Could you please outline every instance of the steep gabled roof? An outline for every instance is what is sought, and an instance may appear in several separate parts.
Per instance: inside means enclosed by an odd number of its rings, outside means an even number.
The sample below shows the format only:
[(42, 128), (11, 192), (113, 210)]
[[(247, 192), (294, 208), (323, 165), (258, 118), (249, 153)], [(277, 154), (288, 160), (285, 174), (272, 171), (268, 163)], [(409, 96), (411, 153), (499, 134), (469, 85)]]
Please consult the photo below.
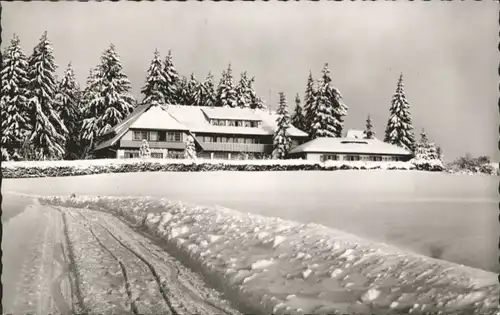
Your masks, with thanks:
[(411, 155), (411, 152), (403, 148), (387, 143), (381, 141), (377, 139), (365, 139), (343, 138), (335, 138), (323, 137), (314, 139), (299, 146), (290, 151), (290, 154), (303, 153), (342, 153), (376, 154), (399, 155)]
[(129, 128), (140, 129), (170, 130), (181, 130), (185, 131), (190, 130), (186, 126), (182, 124), (169, 113), (167, 108), (163, 106), (153, 106), (144, 112), (135, 120), (130, 124)]

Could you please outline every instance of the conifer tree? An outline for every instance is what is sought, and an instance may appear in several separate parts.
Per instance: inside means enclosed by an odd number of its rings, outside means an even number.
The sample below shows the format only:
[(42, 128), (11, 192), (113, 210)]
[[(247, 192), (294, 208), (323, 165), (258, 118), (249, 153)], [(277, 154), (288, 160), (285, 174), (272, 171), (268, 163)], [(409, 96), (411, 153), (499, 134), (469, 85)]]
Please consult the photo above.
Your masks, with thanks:
[(247, 72), (242, 72), (241, 75), (240, 80), (235, 90), (236, 94), (237, 102), (237, 107), (241, 108), (245, 108), (250, 107), (250, 101), (251, 101), (250, 97), (251, 97), (249, 89), (249, 81), (247, 77)]
[(436, 147), (435, 144), (429, 141), (427, 134), (424, 129), (422, 129), (420, 141), (415, 145), (415, 158), (421, 160), (439, 160), (440, 158)]
[(173, 64), (171, 51), (169, 50), (168, 54), (164, 62), (163, 75), (166, 79), (166, 84), (163, 89), (163, 93), (165, 98), (165, 104), (182, 104), (182, 102), (179, 103), (179, 94), (178, 89), (180, 81), (179, 75)]
[(253, 85), (255, 81), (255, 77), (253, 77), (249, 80), (248, 81), (248, 85), (247, 90), (249, 102), (250, 102), (249, 107), (252, 109), (264, 109), (266, 106), (264, 104), (263, 100), (257, 94), (255, 90)]
[(83, 132), (84, 139), (89, 143), (96, 144), (99, 138), (118, 123), (129, 115), (133, 110), (135, 101), (130, 92), (131, 88), (130, 82), (125, 74), (121, 62), (113, 44), (102, 54), (101, 63), (92, 73), (87, 91), (90, 94), (85, 97), (87, 115), (84, 121)]
[(390, 116), (386, 128), (384, 141), (409, 150), (413, 152), (415, 148), (415, 138), (413, 130), (412, 121), (408, 102), (404, 91), (403, 76), (401, 73), (398, 81), (398, 85), (395, 93), (392, 99), (392, 102), (390, 110)]
[(192, 135), (188, 135), (186, 139), (186, 148), (184, 152), (184, 158), (187, 159), (196, 159), (196, 150), (193, 136)]
[(277, 125), (273, 139), (273, 158), (278, 159), (284, 159), (288, 153), (290, 149), (291, 145), (291, 139), (288, 130), (290, 126), (290, 117), (288, 112), (288, 108), (286, 100), (284, 93), (280, 92), (279, 96), (280, 98), (279, 102), (279, 106), (276, 112), (278, 116), (276, 121)]
[(20, 45), (20, 41), (18, 37), (14, 35), (9, 45), (4, 52), (2, 66), (0, 74), (2, 83), (0, 99), (1, 128), (2, 132), (0, 144), (2, 148), (2, 160), (20, 160), (22, 157), (20, 153), (21, 144), (25, 141), (29, 131), (29, 114), (27, 105), (29, 94), (27, 89), (28, 79), (28, 65), (26, 57)]
[(186, 90), (186, 105), (189, 105), (200, 106), (202, 101), (201, 99), (202, 95), (200, 87), (200, 83), (197, 81), (194, 73), (192, 73), (188, 82), (187, 81)]
[(53, 52), (50, 42), (47, 37), (47, 32), (44, 32), (28, 61), (28, 89), (30, 93), (28, 104), (30, 111), (30, 123), (32, 132), (30, 136), (30, 141), (33, 145), (38, 159), (61, 159), (65, 154), (65, 137), (57, 131), (59, 130), (67, 134), (67, 130), (54, 108), (54, 100), (56, 92), (56, 84), (55, 71), (57, 66), (54, 61)]
[(307, 82), (305, 91), (304, 106), (304, 113), (306, 129), (305, 131), (311, 136), (312, 132), (312, 128), (314, 121), (316, 113), (316, 102), (315, 98), (316, 96), (316, 92), (314, 84), (314, 80), (310, 71), (309, 76)]
[(70, 62), (59, 84), (55, 99), (55, 108), (59, 116), (62, 120), (67, 130), (68, 131), (58, 130), (61, 134), (65, 136), (65, 149), (66, 153), (64, 157), (66, 159), (77, 159), (81, 154), (79, 142), (81, 123), (81, 109), (79, 108), (80, 102), (80, 94), (79, 86), (75, 78), (74, 72)]
[(210, 107), (214, 106), (216, 96), (215, 91), (215, 89), (213, 81), (213, 76), (210, 71), (205, 81), (200, 85), (202, 92), (201, 101), (202, 106), (208, 106)]
[(92, 156), (91, 152), (98, 139), (99, 129), (97, 124), (98, 120), (96, 116), (103, 111), (104, 105), (103, 98), (101, 94), (102, 90), (102, 75), (98, 75), (100, 70), (98, 65), (97, 67), (90, 69), (86, 82), (86, 86), (81, 95), (82, 108), (81, 111), (82, 122), (80, 140), (80, 144), (82, 151), (81, 157), (84, 158)]
[(322, 71), (323, 74), (319, 84), (315, 99), (316, 103), (315, 108), (315, 113), (313, 116), (313, 123), (311, 127), (310, 135), (312, 139), (319, 137), (341, 137), (342, 133), (344, 116), (347, 114), (347, 107), (343, 104), (341, 95), (337, 89), (332, 86), (328, 66), (326, 63)]
[(189, 95), (188, 86), (188, 81), (186, 77), (182, 76), (179, 81), (177, 85), (177, 100), (176, 104), (181, 105), (190, 105)]
[(164, 75), (163, 63), (160, 56), (158, 50), (155, 50), (154, 55), (147, 72), (146, 82), (144, 86), (140, 92), (144, 95), (143, 104), (152, 104), (157, 105), (164, 104), (165, 100), (164, 91), (167, 85), (167, 81)]
[(365, 140), (366, 139), (373, 139), (375, 135), (375, 132), (372, 130), (373, 126), (372, 124), (370, 115), (368, 115), (366, 122), (366, 127), (364, 133)]
[(233, 108), (237, 106), (237, 97), (233, 81), (232, 73), (231, 64), (229, 64), (228, 69), (222, 73), (222, 75), (217, 91), (216, 106), (225, 107), (233, 107)]
[(294, 115), (293, 113), (291, 120), (292, 125), (300, 130), (305, 131), (306, 129), (306, 123), (302, 108), (300, 104), (300, 98), (298, 92), (295, 99), (296, 106), (295, 107)]

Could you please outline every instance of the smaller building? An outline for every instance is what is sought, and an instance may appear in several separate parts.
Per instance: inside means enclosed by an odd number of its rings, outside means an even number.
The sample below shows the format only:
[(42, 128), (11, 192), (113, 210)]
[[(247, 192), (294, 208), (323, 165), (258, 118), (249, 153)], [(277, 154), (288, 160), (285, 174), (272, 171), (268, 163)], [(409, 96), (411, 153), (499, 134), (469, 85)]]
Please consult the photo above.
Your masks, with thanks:
[(412, 152), (400, 147), (375, 139), (365, 139), (361, 137), (359, 131), (347, 131), (347, 136), (343, 138), (317, 138), (301, 145), (293, 149), (289, 152), (288, 158), (293, 159), (299, 158), (309, 160), (322, 162), (330, 160), (339, 161), (409, 161), (413, 156)]

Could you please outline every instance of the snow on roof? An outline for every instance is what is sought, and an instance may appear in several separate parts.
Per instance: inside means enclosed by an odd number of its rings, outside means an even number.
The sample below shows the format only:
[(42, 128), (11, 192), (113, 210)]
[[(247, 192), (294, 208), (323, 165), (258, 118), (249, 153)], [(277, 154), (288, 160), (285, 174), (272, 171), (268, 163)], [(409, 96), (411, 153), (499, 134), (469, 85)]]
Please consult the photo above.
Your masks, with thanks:
[(177, 121), (167, 110), (162, 107), (158, 106), (153, 106), (137, 118), (128, 128), (143, 129), (157, 129), (174, 130), (188, 130), (188, 128), (182, 124)]
[(301, 153), (348, 153), (371, 154), (405, 155), (409, 155), (412, 153), (407, 150), (397, 146), (383, 142), (377, 139), (365, 139), (341, 138), (332, 138), (325, 137), (321, 138), (317, 138), (301, 145), (290, 151), (290, 154)]
[(205, 115), (210, 119), (221, 119), (240, 120), (255, 121), (259, 121), (262, 119), (257, 115), (255, 114), (255, 110), (248, 108), (240, 108), (218, 107), (204, 107), (201, 109)]
[[(258, 109), (254, 110), (248, 109), (251, 112), (255, 120), (261, 121), (263, 123), (258, 127), (242, 127), (220, 126), (211, 125), (209, 121), (207, 120), (205, 112), (209, 112), (214, 109), (213, 107), (193, 106), (168, 105), (167, 111), (181, 123), (188, 127), (191, 132), (198, 133), (238, 134), (257, 135), (273, 135), (276, 127), (276, 123), (277, 115), (270, 114), (266, 111)], [(296, 137), (305, 137), (308, 135), (294, 127), (289, 128), (290, 135)], [(217, 110), (222, 109), (227, 113), (234, 111), (237, 113), (244, 113), (247, 109), (233, 108), (216, 108)]]
[(347, 131), (346, 138), (364, 139), (365, 135), (363, 130), (357, 130), (351, 129)]
[[(199, 106), (173, 105), (164, 105), (159, 107), (146, 104), (137, 107), (134, 112), (107, 133), (116, 132), (114, 137), (99, 144), (95, 150), (102, 149), (114, 145), (130, 128), (145, 129), (188, 130), (194, 133), (233, 134), (242, 135), (273, 135), (276, 128), (276, 121), (278, 116), (261, 109), (221, 108), (216, 108)], [(234, 117), (243, 117), (245, 112), (246, 118), (237, 118), (244, 120), (262, 121), (259, 127), (243, 127), (221, 126), (211, 125), (205, 113), (225, 113), (224, 117), (228, 117), (231, 111), (235, 111)], [(289, 134), (294, 137), (308, 137), (306, 133), (292, 126), (288, 130)], [(222, 114), (217, 119), (230, 119), (228, 118), (220, 118)]]

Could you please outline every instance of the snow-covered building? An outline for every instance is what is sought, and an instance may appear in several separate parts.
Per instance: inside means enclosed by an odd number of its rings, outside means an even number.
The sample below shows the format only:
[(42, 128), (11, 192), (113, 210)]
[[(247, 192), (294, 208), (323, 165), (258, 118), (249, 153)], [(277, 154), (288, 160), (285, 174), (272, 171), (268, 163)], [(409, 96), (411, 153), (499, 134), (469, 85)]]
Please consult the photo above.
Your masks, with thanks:
[(363, 131), (353, 130), (349, 130), (344, 138), (335, 138), (329, 137), (317, 138), (292, 149), (289, 153), (288, 158), (300, 158), (308, 160), (321, 161), (333, 160), (346, 161), (409, 161), (412, 157), (412, 152), (405, 149), (379, 140), (375, 138), (371, 139), (365, 139), (363, 135)]
[[(271, 155), (273, 148), (273, 137), (276, 127), (277, 115), (264, 110), (255, 110), (243, 108), (232, 108), (172, 105), (165, 106), (141, 105), (136, 108), (134, 112), (103, 136), (94, 151), (97, 157), (104, 158), (131, 158), (139, 156), (139, 149), (143, 140), (148, 140), (152, 158), (183, 158), (187, 135), (192, 135), (194, 139), (198, 158), (219, 159), (228, 159), (261, 158)], [(307, 141), (308, 134), (292, 126), (288, 131), (292, 139), (292, 149)]]

